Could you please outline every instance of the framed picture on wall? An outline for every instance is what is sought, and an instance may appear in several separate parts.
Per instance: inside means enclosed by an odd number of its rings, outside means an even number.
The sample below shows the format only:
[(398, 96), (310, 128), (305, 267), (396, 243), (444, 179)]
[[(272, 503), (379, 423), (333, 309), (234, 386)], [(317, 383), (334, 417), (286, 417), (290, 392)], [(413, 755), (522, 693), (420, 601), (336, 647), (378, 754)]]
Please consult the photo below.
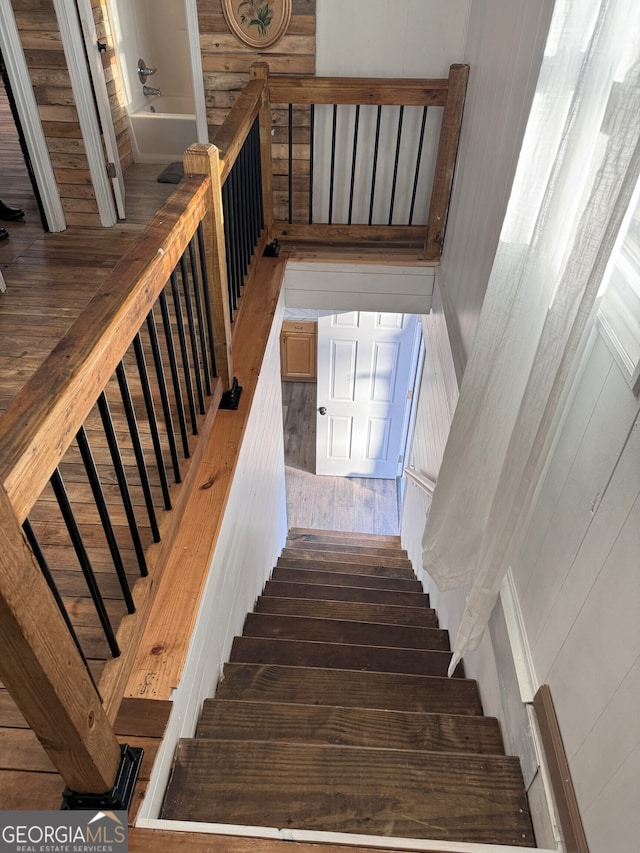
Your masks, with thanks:
[(272, 46), (284, 35), (289, 25), (292, 11), (292, 0), (271, 0), (267, 3), (262, 0), (222, 0), (222, 5), (225, 18), (230, 29), (239, 40), (245, 44), (258, 50)]

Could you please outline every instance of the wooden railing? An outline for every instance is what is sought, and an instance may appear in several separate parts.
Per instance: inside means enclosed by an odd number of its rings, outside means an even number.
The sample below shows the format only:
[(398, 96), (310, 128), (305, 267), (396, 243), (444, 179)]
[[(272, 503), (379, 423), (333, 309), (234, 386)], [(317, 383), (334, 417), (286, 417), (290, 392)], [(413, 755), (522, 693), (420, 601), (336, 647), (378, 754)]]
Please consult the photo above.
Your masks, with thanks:
[(269, 88), (278, 141), (273, 144), (273, 165), (275, 196), (275, 236), (289, 241), (362, 245), (421, 246), (425, 260), (437, 260), (441, 255), (469, 69), (466, 65), (452, 65), (448, 78), (435, 80), (271, 76)]
[[(268, 236), (269, 209), (263, 209), (265, 178), (255, 164), (257, 120), (263, 123), (268, 113), (265, 78), (258, 71), (244, 98), (229, 119), (229, 142), (223, 150), (210, 145), (192, 145), (184, 155), (185, 178), (53, 351), (12, 402), (0, 424), (0, 677), (69, 788), (86, 795), (111, 790), (120, 763), (120, 749), (111, 726), (162, 574), (164, 560), (184, 509), (199, 448), (196, 434), (206, 437), (221, 398), (233, 385), (233, 332), (227, 276), (227, 257), (234, 247), (231, 234), (225, 243), (222, 198), (225, 182), (232, 178), (237, 160), (253, 175), (253, 191), (236, 198), (238, 221), (249, 220), (253, 227), (242, 234), (244, 271), (234, 293), (234, 307)], [(90, 668), (56, 587), (56, 566), (48, 567), (29, 517), (51, 481), (64, 508), (74, 547), (99, 614), (109, 621), (82, 537), (82, 521), (75, 518), (58, 472), (79, 435), (86, 435), (85, 425), (107, 409), (105, 390), (117, 396), (118, 387), (123, 396), (115, 403), (128, 413), (124, 426), (107, 428), (107, 440), (131, 427), (135, 442), (117, 456), (135, 455), (141, 481), (153, 465), (163, 508), (174, 507), (154, 522), (153, 482), (143, 488), (154, 541), (143, 556), (143, 572), (132, 589), (130, 611), (109, 643), (115, 658), (107, 664), (96, 691)], [(157, 324), (166, 336), (153, 347), (156, 372), (174, 376), (163, 394), (148, 383), (144, 352), (153, 349), (147, 334), (154, 335)], [(164, 421), (150, 414), (148, 448), (142, 447), (136, 422), (143, 408), (164, 410)], [(165, 484), (163, 454), (172, 458), (176, 481), (168, 489)], [(125, 363), (139, 366), (140, 376), (126, 378)], [(92, 467), (92, 488), (103, 491), (96, 465)], [(178, 460), (180, 440), (169, 441), (175, 423), (176, 438), (182, 433), (183, 458)], [(124, 571), (120, 575), (125, 594), (128, 582)], [(105, 534), (113, 527), (107, 516)]]
[[(85, 793), (101, 793), (112, 787), (121, 755), (112, 727), (162, 575), (163, 566), (186, 507), (199, 452), (208, 437), (220, 398), (234, 389), (233, 342), (243, 305), (242, 292), (254, 279), (257, 259), (274, 236), (333, 242), (377, 243), (388, 240), (423, 246), (423, 258), (436, 259), (441, 252), (468, 69), (453, 65), (448, 81), (388, 81), (268, 77), (265, 64), (254, 66), (251, 79), (215, 140), (216, 145), (192, 145), (184, 155), (185, 178), (58, 345), (8, 408), (0, 424), (0, 677), (70, 789)], [(174, 508), (161, 516), (144, 557), (144, 570), (130, 593), (136, 612), (124, 617), (115, 637), (119, 657), (108, 661), (96, 689), (67, 615), (56, 603), (55, 582), (47, 574), (28, 518), (116, 375), (125, 410), (124, 364), (144, 362), (142, 333), (153, 336), (154, 310), (160, 314), (165, 336), (162, 356), (174, 381), (173, 392), (157, 406), (164, 412), (165, 431), (153, 441), (158, 469), (162, 468), (162, 443), (171, 445), (169, 422), (193, 367), (196, 390), (186, 391), (193, 435), (186, 437), (181, 423), (183, 457), (190, 457), (178, 475), (175, 447), (170, 451), (176, 481), (168, 490), (161, 482), (164, 506)], [(281, 191), (272, 178), (272, 103), (286, 106), (294, 146), (294, 108), (316, 104), (440, 107), (443, 113), (426, 222), (420, 225), (356, 225), (350, 212), (347, 224), (274, 223), (273, 194)], [(181, 366), (171, 354), (173, 329), (180, 335), (181, 311), (178, 276), (182, 277), (185, 302), (192, 288), (201, 287), (203, 298), (176, 349), (183, 354)], [(135, 387), (138, 406), (154, 409), (142, 377)], [(294, 148), (289, 148), (287, 184), (289, 196), (295, 191)], [(413, 168), (414, 205), (420, 162)], [(358, 162), (357, 138), (351, 149), (351, 163)], [(162, 374), (157, 349), (152, 348), (157, 373)], [(199, 369), (206, 379), (199, 387)], [(164, 303), (173, 298), (172, 312)], [(400, 129), (395, 146), (401, 148)]]

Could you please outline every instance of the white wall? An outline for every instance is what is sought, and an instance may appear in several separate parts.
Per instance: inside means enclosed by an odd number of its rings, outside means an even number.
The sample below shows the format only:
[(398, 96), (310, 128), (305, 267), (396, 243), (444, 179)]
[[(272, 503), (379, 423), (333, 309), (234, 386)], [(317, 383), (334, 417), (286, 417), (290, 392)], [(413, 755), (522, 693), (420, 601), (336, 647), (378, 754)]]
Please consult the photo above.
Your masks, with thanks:
[(553, 6), (552, 0), (472, 0), (467, 39), (462, 59), (471, 66), (459, 153), (441, 271), (445, 305), (451, 330), (454, 355), (459, 376), (469, 356), (496, 249), (537, 78)]
[(284, 284), (286, 309), (322, 309), (332, 311), (374, 311), (421, 314), (430, 311), (435, 272), (432, 267), (407, 267), (347, 264), (311, 263), (288, 261)]
[(228, 658), (234, 636), (241, 633), (246, 613), (253, 610), (254, 604), (273, 568), (286, 539), (286, 511), (279, 344), (279, 334), (284, 311), (282, 295), (275, 315), (260, 374), (211, 568), (180, 684), (173, 697), (173, 709), (140, 816), (144, 818), (156, 818), (159, 811), (178, 737), (192, 737), (204, 698), (213, 694), (225, 662)]
[(447, 75), (449, 65), (461, 61), (463, 51), (471, 0), (385, 0), (317, 0), (316, 75), (395, 77), (442, 77)]
[(585, 827), (591, 853), (631, 853), (637, 849), (640, 826), (638, 798), (640, 771), (640, 539), (640, 445), (639, 404), (600, 334), (594, 332), (584, 367), (531, 514), (527, 535), (513, 572), (537, 679), (550, 685)]

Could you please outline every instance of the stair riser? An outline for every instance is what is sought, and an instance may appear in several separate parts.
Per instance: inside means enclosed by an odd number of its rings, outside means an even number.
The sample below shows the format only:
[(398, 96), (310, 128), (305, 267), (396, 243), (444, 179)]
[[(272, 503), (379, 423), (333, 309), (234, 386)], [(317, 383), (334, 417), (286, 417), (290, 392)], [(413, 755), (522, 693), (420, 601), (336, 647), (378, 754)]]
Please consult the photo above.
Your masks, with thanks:
[(267, 597), (262, 596), (257, 599), (255, 610), (258, 613), (269, 613), (283, 615), (305, 616), (323, 618), (353, 620), (364, 622), (423, 628), (438, 628), (437, 614), (430, 608), (416, 608), (388, 605), (306, 599)]
[(381, 750), (356, 750), (352, 748), (308, 745), (303, 751), (295, 745), (203, 740), (179, 743), (171, 791), (165, 803), (163, 818), (386, 835), (509, 844), (535, 844), (517, 759), (492, 756), (461, 756)]
[(328, 744), (370, 748), (403, 749), (425, 751), (458, 752), (482, 754), (505, 754), (498, 724), (493, 718), (399, 712), (262, 702), (244, 702), (206, 699), (196, 735), (198, 737), (232, 740), (258, 740), (305, 744)]
[(342, 706), (430, 713), (449, 713), (459, 715), (482, 715), (482, 710), (476, 683), (472, 680), (370, 672), (360, 672), (267, 665), (227, 663), (224, 668), (224, 677), (216, 690), (216, 698), (252, 701), (281, 701), (289, 703)]
[[(367, 646), (358, 646), (329, 643), (247, 637), (235, 637), (230, 656), (230, 662), (266, 664), (375, 672), (401, 673), (421, 675), (446, 676), (451, 657), (450, 652), (423, 650), (383, 648)], [(456, 675), (463, 676), (462, 668), (457, 668)]]
[(355, 545), (317, 542), (309, 543), (302, 541), (293, 539), (288, 539), (286, 545), (286, 549), (300, 549), (309, 552), (315, 551), (320, 552), (331, 551), (343, 554), (356, 554), (360, 556), (388, 557), (406, 560), (408, 559), (406, 550), (399, 548), (383, 548), (369, 547), (362, 545)]
[(415, 579), (396, 579), (354, 574), (346, 574), (301, 568), (292, 568), (276, 567), (272, 574), (272, 580), (287, 582), (356, 587), (397, 591), (412, 592), (422, 594), (423, 590), (421, 584)]
[(427, 595), (416, 593), (408, 593), (349, 587), (341, 587), (272, 581), (268, 581), (265, 586), (263, 595), (284, 598), (303, 598), (330, 601), (346, 601), (429, 608), (429, 600)]
[(355, 554), (350, 554), (348, 560), (343, 557), (339, 552), (331, 551), (326, 552), (311, 550), (288, 548), (284, 548), (281, 555), (283, 557), (288, 557), (298, 559), (307, 559), (321, 561), (341, 562), (342, 561), (357, 564), (376, 565), (385, 566), (393, 568), (411, 568), (411, 564), (408, 559), (395, 557), (378, 557), (366, 555), (362, 556)]
[(415, 581), (416, 577), (412, 569), (406, 568), (390, 568), (385, 566), (349, 563), (348, 561), (324, 561), (306, 560), (289, 557), (279, 557), (277, 561), (277, 567), (315, 570), (327, 572), (332, 572), (390, 578), (398, 578)]
[(247, 616), (243, 630), (243, 636), (266, 637), (293, 640), (306, 640), (399, 648), (428, 649), (442, 651), (449, 651), (449, 639), (447, 631), (427, 628), (407, 628), (403, 626), (377, 625), (364, 622), (273, 615), (258, 613), (252, 613)]

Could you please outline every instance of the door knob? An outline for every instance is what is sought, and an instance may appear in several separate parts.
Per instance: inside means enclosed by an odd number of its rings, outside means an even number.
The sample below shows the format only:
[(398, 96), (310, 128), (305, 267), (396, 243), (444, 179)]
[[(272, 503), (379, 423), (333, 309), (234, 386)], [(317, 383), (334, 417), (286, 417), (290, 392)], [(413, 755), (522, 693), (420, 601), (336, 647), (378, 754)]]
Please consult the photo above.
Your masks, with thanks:
[(318, 413), (321, 415), (326, 415), (327, 410), (326, 407), (322, 406), (318, 408)]

